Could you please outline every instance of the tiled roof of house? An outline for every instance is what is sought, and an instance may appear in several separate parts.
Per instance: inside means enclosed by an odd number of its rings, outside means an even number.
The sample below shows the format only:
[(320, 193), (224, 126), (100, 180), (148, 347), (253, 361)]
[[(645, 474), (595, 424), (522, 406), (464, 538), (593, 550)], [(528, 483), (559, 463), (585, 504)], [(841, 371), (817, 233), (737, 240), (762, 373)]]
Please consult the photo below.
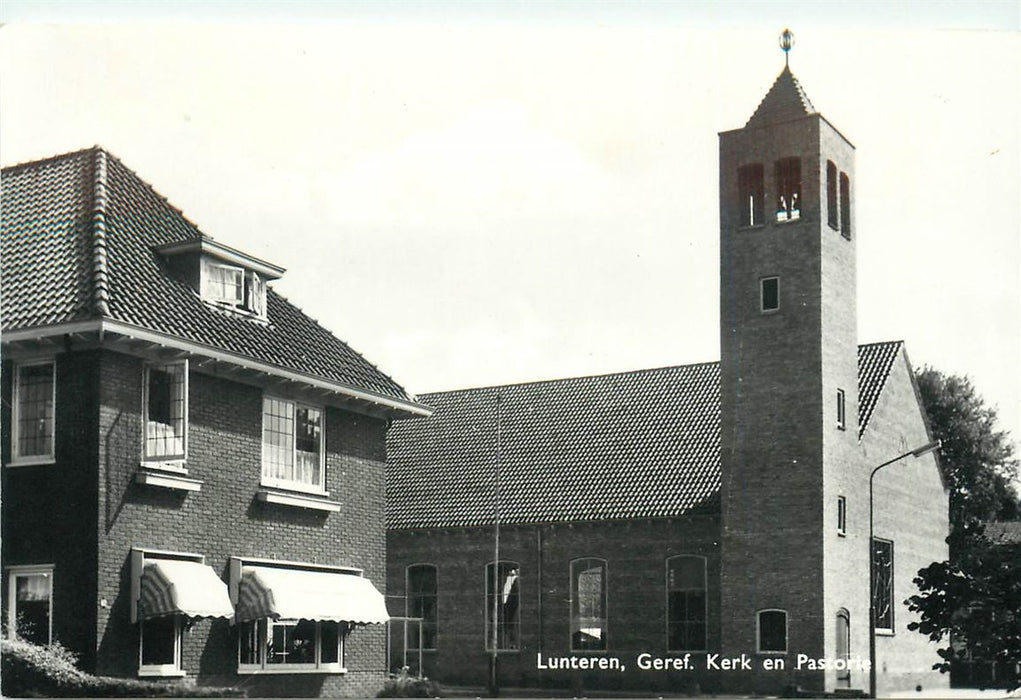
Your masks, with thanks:
[(817, 113), (800, 83), (786, 65), (745, 126), (750, 127), (783, 122)]
[(403, 388), (307, 315), (270, 289), (267, 295), (267, 325), (204, 303), (186, 283), (168, 273), (164, 259), (154, 249), (168, 243), (202, 237), (202, 231), (118, 160), (98, 147), (3, 169), (2, 176), (2, 260), (3, 282), (0, 293), (3, 332), (102, 317), (366, 391), (391, 399), (410, 400)]
[[(435, 410), (430, 419), (395, 422), (388, 435), (387, 512), (389, 529), (478, 526), (492, 524), (497, 453), (500, 460), (501, 523), (588, 521), (606, 519), (672, 517), (694, 512), (717, 511), (720, 482), (720, 372), (716, 362), (613, 374), (436, 393), (420, 397)], [(860, 417), (863, 431), (885, 383), (901, 342), (859, 346), (860, 406), (870, 407)]]

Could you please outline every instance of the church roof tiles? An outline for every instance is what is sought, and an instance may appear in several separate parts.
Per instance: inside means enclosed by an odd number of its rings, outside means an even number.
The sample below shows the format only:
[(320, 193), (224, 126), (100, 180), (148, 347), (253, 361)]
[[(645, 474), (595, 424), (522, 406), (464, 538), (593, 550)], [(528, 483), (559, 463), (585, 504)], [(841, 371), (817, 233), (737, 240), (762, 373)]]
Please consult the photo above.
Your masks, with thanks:
[[(613, 374), (434, 393), (420, 398), (435, 409), (431, 419), (395, 422), (388, 437), (387, 510), (389, 529), (483, 526), (493, 523), (496, 464), (499, 454), (501, 523), (589, 521), (611, 519), (673, 517), (691, 513), (718, 511), (720, 482), (720, 363), (703, 363)], [(902, 344), (898, 341), (863, 345), (858, 348), (860, 432), (864, 432)]]

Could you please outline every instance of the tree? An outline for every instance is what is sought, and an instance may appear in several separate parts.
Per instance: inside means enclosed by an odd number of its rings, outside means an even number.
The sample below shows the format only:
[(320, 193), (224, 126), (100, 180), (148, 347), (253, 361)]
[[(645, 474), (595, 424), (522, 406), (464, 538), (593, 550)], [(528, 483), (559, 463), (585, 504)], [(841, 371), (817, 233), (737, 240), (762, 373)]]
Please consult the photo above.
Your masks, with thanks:
[(916, 379), (933, 436), (942, 442), (939, 457), (950, 494), (951, 560), (954, 556), (954, 544), (961, 544), (982, 523), (997, 520), (1021, 520), (1021, 503), (1012, 482), (1018, 475), (1018, 462), (1008, 433), (997, 428), (996, 410), (987, 406), (968, 378), (944, 374), (927, 366), (916, 373)]
[(1012, 481), (1018, 475), (1018, 462), (1008, 434), (996, 427), (996, 410), (986, 406), (969, 379), (941, 373), (931, 368), (924, 368), (915, 375), (933, 436), (941, 440), (940, 460), (950, 493), (950, 559), (921, 569), (914, 581), (920, 592), (905, 602), (920, 618), (908, 626), (937, 642), (947, 640), (951, 644), (939, 651), (942, 661), (933, 667), (945, 672), (958, 662), (975, 661), (995, 662), (1008, 669), (1021, 662), (1021, 545), (1012, 546), (991, 542), (985, 535), (985, 524), (994, 520), (1021, 520), (1021, 503)]

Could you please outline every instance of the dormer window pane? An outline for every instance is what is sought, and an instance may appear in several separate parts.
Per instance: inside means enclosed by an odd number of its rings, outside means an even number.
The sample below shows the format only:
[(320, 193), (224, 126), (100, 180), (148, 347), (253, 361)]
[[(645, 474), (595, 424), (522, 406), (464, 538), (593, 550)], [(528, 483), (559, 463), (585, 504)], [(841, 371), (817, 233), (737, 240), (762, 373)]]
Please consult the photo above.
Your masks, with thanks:
[(235, 267), (222, 265), (210, 264), (207, 268), (207, 284), (206, 288), (208, 300), (218, 302), (226, 303), (237, 306), (242, 305), (244, 300), (244, 269)]
[(775, 169), (777, 196), (777, 203), (776, 218), (777, 222), (796, 220), (800, 218), (801, 176), (800, 158), (792, 157), (782, 159), (776, 162)]

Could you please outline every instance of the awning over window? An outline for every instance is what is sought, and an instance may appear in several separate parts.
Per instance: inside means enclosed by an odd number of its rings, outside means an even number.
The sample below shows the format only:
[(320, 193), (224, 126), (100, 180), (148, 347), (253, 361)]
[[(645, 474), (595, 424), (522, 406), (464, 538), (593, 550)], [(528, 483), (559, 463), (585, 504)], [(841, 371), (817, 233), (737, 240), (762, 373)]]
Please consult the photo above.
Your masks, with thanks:
[(368, 579), (357, 575), (334, 572), (255, 566), (245, 566), (240, 581), (236, 621), (241, 622), (263, 618), (323, 620), (361, 624), (385, 623), (388, 619), (384, 598)]
[(140, 581), (138, 605), (138, 620), (173, 614), (182, 614), (192, 617), (232, 617), (234, 612), (226, 585), (209, 566), (193, 561), (166, 559), (146, 559)]

